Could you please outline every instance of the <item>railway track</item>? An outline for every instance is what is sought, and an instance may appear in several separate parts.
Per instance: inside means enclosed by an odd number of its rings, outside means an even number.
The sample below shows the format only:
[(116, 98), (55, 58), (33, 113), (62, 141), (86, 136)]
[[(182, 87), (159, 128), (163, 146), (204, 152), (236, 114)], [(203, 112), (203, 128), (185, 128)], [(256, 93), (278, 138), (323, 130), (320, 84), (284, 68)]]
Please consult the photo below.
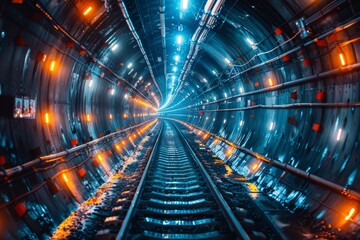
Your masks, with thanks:
[(239, 175), (227, 169), (224, 162), (219, 160), (199, 139), (196, 135), (189, 133), (183, 126), (174, 124), (168, 120), (162, 120), (158, 126), (149, 134), (149, 140), (139, 153), (139, 158), (128, 164), (117, 180), (111, 183), (105, 197), (94, 209), (91, 213), (81, 213), (76, 221), (84, 223), (67, 235), (66, 239), (98, 239), (102, 240), (115, 239), (247, 239), (258, 240), (299, 239), (303, 236), (318, 236), (301, 225), (293, 215), (278, 203), (257, 190), (249, 190), (251, 183)]
[(169, 121), (164, 121), (164, 125), (142, 177), (116, 239), (142, 239), (146, 238), (185, 239), (250, 239), (235, 216), (195, 154), (179, 131)]

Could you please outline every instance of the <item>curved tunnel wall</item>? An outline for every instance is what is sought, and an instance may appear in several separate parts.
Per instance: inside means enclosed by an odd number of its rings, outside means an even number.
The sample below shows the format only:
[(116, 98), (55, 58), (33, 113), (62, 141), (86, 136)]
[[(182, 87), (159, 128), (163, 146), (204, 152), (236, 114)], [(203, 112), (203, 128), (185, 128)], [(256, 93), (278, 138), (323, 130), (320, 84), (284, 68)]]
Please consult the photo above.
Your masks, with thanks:
[[(359, 107), (359, 34), (358, 30), (360, 5), (355, 1), (323, 1), (315, 5), (309, 1), (276, 1), (241, 3), (234, 1), (226, 1), (221, 12), (217, 17), (219, 21), (203, 44), (196, 62), (187, 78), (178, 99), (164, 111), (165, 115), (183, 120), (226, 139), (242, 147), (287, 164), (359, 192)], [(115, 131), (123, 129), (153, 118), (155, 113), (145, 102), (154, 105), (152, 92), (156, 92), (141, 53), (120, 12), (115, 10), (117, 2), (105, 1), (110, 5), (105, 8), (102, 1), (91, 1), (94, 5), (94, 12), (88, 17), (82, 15), (87, 6), (81, 1), (61, 3), (57, 1), (39, 1), (39, 6), (29, 2), (17, 5), (5, 0), (1, 5), (0, 51), (1, 97), (28, 96), (37, 100), (36, 120), (18, 119), (3, 114), (0, 119), (2, 170), (30, 161), (36, 157), (72, 148), (71, 140), (76, 139), (81, 144)], [(221, 143), (215, 144), (213, 137), (206, 141), (226, 161), (237, 171), (254, 180), (260, 189), (267, 192), (293, 210), (308, 211), (319, 220), (324, 219), (335, 226), (353, 229), (357, 224), (349, 224), (343, 220), (351, 208), (360, 209), (358, 202), (323, 188), (236, 151), (227, 158), (228, 145)], [(1, 219), (9, 215), (9, 225), (15, 226), (6, 234), (15, 234), (15, 228), (24, 225), (24, 235), (31, 232), (40, 233), (43, 225), (50, 223), (54, 218), (58, 223), (74, 208), (76, 200), (87, 197), (85, 184), (74, 172), (72, 179), (76, 179), (80, 194), (76, 197), (65, 191), (54, 197), (47, 189), (27, 201), (28, 215), (20, 222), (15, 207), (17, 203), (22, 203), (24, 199), (18, 200), (1, 212)], [(1, 203), (8, 203), (57, 172), (53, 171), (43, 175), (37, 173), (12, 182), (5, 179), (0, 184), (7, 189), (1, 192)], [(86, 169), (95, 188), (103, 182), (105, 171), (94, 169), (89, 161)], [(303, 17), (308, 20), (307, 33), (300, 31), (295, 23)], [(121, 160), (122, 156), (113, 154), (110, 166)], [(275, 50), (250, 60), (258, 53), (262, 53), (275, 48)], [(340, 52), (345, 55), (345, 63), (343, 67), (339, 56)], [(251, 37), (257, 46), (247, 43), (246, 37)], [(115, 51), (110, 50), (117, 42), (120, 47)], [(251, 171), (254, 164), (259, 164), (259, 170)], [(231, 60), (231, 66), (223, 61), (225, 57)], [(54, 70), (50, 72), (52, 61), (56, 61)], [(45, 124), (45, 112), (49, 117), (49, 124)], [(356, 213), (352, 222), (359, 221)], [(40, 225), (34, 223), (35, 219), (41, 221)], [(43, 193), (47, 198), (38, 199)], [(44, 215), (49, 210), (50, 216)]]
[[(261, 32), (262, 36), (251, 36), (258, 41), (256, 37), (269, 36), (265, 40), (258, 44), (258, 48), (245, 54), (231, 44), (231, 39), (227, 39), (227, 46), (233, 50), (223, 49), (234, 59), (230, 66), (225, 66), (219, 75), (210, 79), (204, 86), (205, 92), (200, 91), (176, 108), (164, 111), (164, 115), (182, 120), (225, 139), (243, 148), (251, 150), (268, 158), (282, 162), (345, 187), (343, 193), (335, 193), (328, 189), (317, 185), (305, 179), (261, 161), (255, 158), (233, 149), (229, 145), (203, 133), (205, 142), (223, 159), (231, 165), (233, 169), (253, 180), (261, 191), (265, 191), (292, 210), (308, 212), (318, 220), (322, 220), (346, 231), (356, 228), (356, 224), (349, 224), (345, 219), (351, 209), (359, 209), (358, 201), (346, 196), (347, 188), (359, 192), (359, 147), (360, 133), (358, 100), (359, 86), (359, 42), (350, 40), (358, 38), (358, 17), (348, 11), (357, 4), (341, 6), (327, 15), (325, 14), (309, 24), (309, 36), (290, 42), (270, 53), (255, 58), (251, 62), (251, 57), (273, 48), (296, 33), (296, 19), (293, 19), (274, 32), (276, 25), (257, 31), (252, 27), (253, 32)], [(233, 26), (229, 26), (225, 31), (237, 31)], [(340, 54), (346, 56), (345, 64), (341, 62)], [(258, 22), (260, 27), (268, 24)], [(308, 17), (310, 13), (301, 13)], [(221, 63), (223, 58), (217, 58)], [(223, 57), (230, 57), (224, 53)], [(289, 33), (287, 38), (283, 35)]]
[[(52, 16), (53, 22), (30, 1), (19, 5), (4, 0), (1, 4), (2, 13), (0, 17), (1, 25), (0, 53), (1, 95), (1, 123), (0, 170), (8, 169), (30, 161), (38, 157), (63, 151), (116, 131), (121, 131), (137, 124), (145, 123), (154, 118), (154, 110), (143, 95), (139, 94), (127, 80), (133, 81), (141, 66), (136, 71), (124, 65), (132, 61), (135, 65), (142, 57), (138, 50), (126, 46), (127, 42), (132, 46), (129, 32), (125, 27), (113, 30), (108, 24), (109, 20), (100, 1), (92, 1), (93, 7), (97, 9), (90, 20), (80, 14), (84, 6), (79, 2), (75, 7), (71, 1), (66, 4), (42, 1), (42, 9)], [(61, 161), (42, 169), (35, 167), (25, 171), (22, 177), (16, 176), (6, 177), (1, 180), (0, 215), (0, 230), (2, 238), (31, 236), (44, 237), (76, 208), (77, 204), (84, 201), (108, 178), (109, 172), (113, 172), (120, 167), (125, 157), (130, 155), (142, 138), (138, 131), (134, 129), (93, 147), (89, 152), (80, 152), (65, 158)], [(36, 112), (35, 119), (13, 118), (14, 96), (24, 96), (35, 100)], [(109, 50), (112, 39), (123, 36), (124, 45), (116, 53)], [(55, 24), (63, 27), (70, 36), (86, 45), (87, 51), (83, 49), (62, 32)], [(142, 81), (138, 86), (143, 87), (147, 81)], [(117, 59), (112, 61), (111, 56), (116, 54)], [(114, 148), (119, 141), (120, 150)], [(110, 43), (106, 43), (104, 36), (109, 38)], [(91, 55), (89, 51), (96, 51), (96, 55)], [(11, 109), (4, 109), (5, 105), (9, 105)], [(114, 20), (123, 21), (120, 16)], [(83, 21), (77, 21), (80, 15)], [(95, 58), (102, 58), (98, 63)]]

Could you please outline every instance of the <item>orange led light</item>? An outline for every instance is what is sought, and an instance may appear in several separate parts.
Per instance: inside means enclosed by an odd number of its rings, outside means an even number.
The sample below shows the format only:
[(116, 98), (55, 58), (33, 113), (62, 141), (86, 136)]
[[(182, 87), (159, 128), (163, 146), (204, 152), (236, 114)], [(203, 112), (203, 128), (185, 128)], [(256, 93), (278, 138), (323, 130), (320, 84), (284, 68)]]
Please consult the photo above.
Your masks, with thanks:
[(203, 140), (205, 140), (209, 137), (209, 133), (207, 133), (203, 136)]
[(109, 117), (110, 120), (113, 119), (113, 116), (110, 112)]
[(101, 155), (100, 154), (97, 156), (100, 161), (103, 161), (103, 159)]
[(259, 166), (258, 164), (254, 164), (252, 168), (253, 171), (257, 170)]
[(120, 150), (120, 146), (119, 145), (115, 145), (116, 148), (119, 152)]
[(88, 7), (84, 12), (83, 15), (85, 16), (91, 12), (92, 11), (92, 7)]
[(65, 182), (68, 183), (68, 180), (64, 172), (62, 175), (62, 176)]
[(345, 218), (346, 222), (347, 221), (354, 215), (355, 211), (355, 210), (356, 209), (352, 208), (349, 213)]
[(125, 141), (122, 141), (122, 144), (125, 145)]
[(48, 124), (49, 124), (49, 117), (48, 113), (45, 113), (45, 123)]
[(234, 149), (235, 148), (231, 147), (226, 151), (226, 157), (228, 157), (233, 153)]
[(52, 61), (50, 65), (50, 70), (52, 73), (55, 69), (55, 61)]
[(346, 64), (345, 57), (343, 53), (340, 53), (339, 56), (341, 63), (342, 66), (345, 66)]
[(269, 78), (268, 81), (269, 81), (269, 85), (272, 86), (274, 85), (272, 78)]
[(86, 117), (87, 122), (90, 122), (91, 121), (91, 117), (90, 114), (87, 114)]

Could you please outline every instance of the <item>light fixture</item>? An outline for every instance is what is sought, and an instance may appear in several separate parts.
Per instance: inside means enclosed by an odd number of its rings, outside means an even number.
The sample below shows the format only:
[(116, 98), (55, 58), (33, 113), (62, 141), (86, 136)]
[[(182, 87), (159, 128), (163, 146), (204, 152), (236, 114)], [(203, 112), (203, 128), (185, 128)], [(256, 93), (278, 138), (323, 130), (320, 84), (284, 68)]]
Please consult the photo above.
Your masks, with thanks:
[(183, 37), (180, 35), (178, 35), (176, 41), (178, 45), (181, 45), (183, 42)]
[(215, 70), (212, 70), (212, 72), (214, 75), (218, 75), (217, 74)]
[(179, 62), (180, 58), (179, 54), (178, 56), (177, 54), (174, 58), (176, 62)]
[(68, 183), (68, 180), (66, 175), (65, 174), (64, 172), (62, 175), (62, 176), (65, 182)]
[(47, 113), (45, 113), (45, 123), (48, 124), (49, 124), (49, 114)]
[(227, 58), (224, 59), (227, 64), (230, 64), (232, 62)]
[(91, 12), (92, 11), (92, 7), (88, 7), (84, 12), (83, 15), (85, 16)]
[(345, 66), (346, 64), (345, 57), (343, 53), (340, 53), (339, 56), (341, 63), (342, 66)]
[(275, 125), (275, 124), (276, 123), (272, 122), (271, 121), (269, 129), (270, 131), (274, 129)]
[(114, 51), (120, 46), (118, 44), (114, 44), (111, 49), (113, 51)]
[(246, 41), (252, 46), (256, 43), (252, 42), (254, 41), (249, 38), (246, 38)]
[(110, 89), (110, 94), (113, 95), (115, 94), (115, 89), (113, 88)]
[(177, 67), (174, 66), (173, 68), (173, 72), (177, 72), (178, 68), (177, 70)]
[(50, 65), (50, 70), (52, 73), (55, 69), (55, 66), (56, 62), (53, 60)]
[(349, 213), (345, 218), (346, 222), (347, 221), (352, 217), (355, 212), (355, 209), (353, 208), (352, 207)]
[(337, 136), (337, 141), (340, 141), (342, 132), (342, 131), (341, 127), (338, 131)]
[(269, 85), (272, 86), (274, 85), (272, 78), (269, 78), (268, 81), (269, 81)]
[(130, 62), (127, 67), (129, 70), (131, 68), (133, 64)]
[(181, 9), (186, 10), (188, 7), (189, 0), (182, 0), (181, 5)]
[(91, 88), (93, 84), (93, 80), (91, 79), (89, 82), (89, 87)]

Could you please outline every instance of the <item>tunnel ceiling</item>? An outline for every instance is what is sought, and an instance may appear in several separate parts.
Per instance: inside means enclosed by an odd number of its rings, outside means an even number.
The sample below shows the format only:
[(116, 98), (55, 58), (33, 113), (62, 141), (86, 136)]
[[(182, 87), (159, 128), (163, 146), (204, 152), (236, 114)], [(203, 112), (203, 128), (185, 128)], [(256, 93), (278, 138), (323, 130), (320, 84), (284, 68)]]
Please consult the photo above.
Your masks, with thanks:
[[(350, 9), (340, 1), (331, 4), (327, 1), (231, 1), (186, 1), (187, 7), (182, 6), (185, 1), (107, 1), (72, 1), (60, 3), (41, 1), (35, 6), (38, 18), (48, 15), (48, 21), (41, 20), (51, 28), (52, 19), (61, 26), (60, 36), (66, 41), (77, 43), (78, 47), (87, 47), (89, 57), (88, 61), (98, 60), (118, 78), (124, 79), (145, 95), (150, 102), (155, 105), (160, 102), (163, 107), (168, 107), (169, 103), (178, 103), (188, 99), (192, 101), (210, 88), (217, 91), (225, 81), (230, 79), (243, 81), (246, 76), (241, 71), (280, 55), (282, 52), (301, 45), (303, 37), (299, 37), (311, 28), (303, 29), (297, 25), (306, 23), (306, 18), (315, 21), (318, 17), (318, 10), (328, 7), (323, 15), (329, 15), (334, 11), (340, 12), (337, 16), (341, 22), (346, 14), (352, 14)], [(316, 27), (320, 29), (311, 29), (312, 37), (320, 33), (326, 23), (320, 22)], [(76, 17), (86, 10), (90, 6), (94, 9), (80, 20)], [(331, 18), (332, 23), (339, 23), (336, 18)], [(262, 55), (254, 58), (258, 54)]]

